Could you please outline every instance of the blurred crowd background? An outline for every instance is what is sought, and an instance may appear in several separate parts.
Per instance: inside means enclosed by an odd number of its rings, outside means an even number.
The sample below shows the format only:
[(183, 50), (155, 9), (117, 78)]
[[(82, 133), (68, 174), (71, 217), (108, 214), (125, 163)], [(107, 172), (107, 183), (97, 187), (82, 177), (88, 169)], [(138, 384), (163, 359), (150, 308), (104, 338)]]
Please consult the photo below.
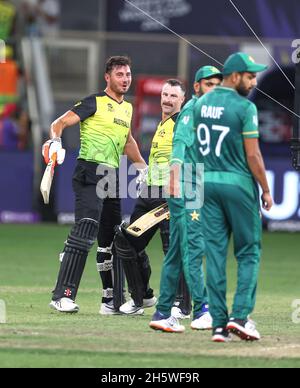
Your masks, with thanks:
[[(44, 206), (39, 191), (39, 185), (44, 168), (41, 156), (41, 145), (48, 136), (50, 123), (83, 97), (97, 92), (104, 88), (103, 68), (107, 57), (113, 55), (129, 55), (133, 62), (133, 83), (128, 98), (134, 105), (133, 133), (147, 158), (152, 137), (160, 118), (159, 98), (162, 82), (169, 77), (178, 77), (186, 82), (189, 91), (187, 98), (191, 96), (194, 73), (201, 66), (211, 64), (220, 67), (228, 55), (235, 51), (245, 51), (254, 56), (257, 61), (269, 64), (269, 70), (259, 78), (259, 88), (274, 99), (256, 91), (250, 97), (258, 106), (260, 119), (261, 143), (276, 204), (271, 214), (265, 217), (265, 226), (270, 230), (300, 231), (299, 174), (291, 169), (289, 146), (295, 116), (288, 110), (293, 110), (294, 100), (295, 65), (292, 61), (293, 41), (300, 38), (300, 25), (298, 19), (300, 12), (300, 0), (253, 0), (249, 2), (238, 0), (234, 2), (240, 13), (226, 0), (211, 0), (207, 2), (196, 0), (130, 0), (136, 7), (123, 0), (18, 0), (0, 0), (0, 218), (0, 223), (52, 221), (62, 223), (71, 222), (73, 215), (73, 196), (71, 186), (71, 177), (79, 147), (79, 128), (69, 128), (64, 132), (63, 143), (67, 151), (67, 159), (63, 166), (57, 169), (50, 206)], [(126, 199), (123, 203), (123, 214), (129, 214), (133, 201)], [(245, 18), (255, 32), (264, 42), (264, 49), (240, 15)], [(290, 83), (274, 63), (267, 50), (276, 60), (289, 79)], [(138, 8), (150, 14), (152, 18), (146, 17)], [(185, 37), (184, 41), (169, 30)], [(204, 51), (218, 62), (206, 57)]]

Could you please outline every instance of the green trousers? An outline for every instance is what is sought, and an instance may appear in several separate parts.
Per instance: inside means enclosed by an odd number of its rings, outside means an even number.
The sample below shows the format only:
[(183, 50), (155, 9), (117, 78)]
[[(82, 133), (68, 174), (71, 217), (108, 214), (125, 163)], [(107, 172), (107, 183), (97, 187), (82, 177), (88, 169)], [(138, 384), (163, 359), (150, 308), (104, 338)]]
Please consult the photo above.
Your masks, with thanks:
[(170, 315), (172, 307), (176, 297), (177, 288), (182, 270), (184, 271), (185, 279), (189, 289), (193, 303), (194, 316), (201, 311), (202, 305), (207, 303), (207, 294), (205, 286), (203, 268), (202, 262), (204, 254), (204, 245), (201, 215), (199, 210), (191, 210), (186, 208), (186, 200), (176, 198), (169, 198), (168, 203), (171, 215), (170, 222), (170, 245), (168, 253), (164, 259), (161, 276), (160, 287), (160, 295), (156, 310), (166, 315)]
[(238, 319), (245, 319), (254, 310), (256, 299), (256, 293), (261, 251), (261, 241), (262, 227), (257, 186), (253, 185), (246, 189), (235, 185), (205, 182), (205, 202), (202, 210), (204, 234), (206, 246), (207, 266), (207, 285), (209, 297), (210, 312), (213, 318), (213, 328), (227, 326), (229, 315), (226, 302), (226, 266), (229, 241), (231, 234), (233, 234), (234, 252), (238, 264), (237, 285), (231, 317)]

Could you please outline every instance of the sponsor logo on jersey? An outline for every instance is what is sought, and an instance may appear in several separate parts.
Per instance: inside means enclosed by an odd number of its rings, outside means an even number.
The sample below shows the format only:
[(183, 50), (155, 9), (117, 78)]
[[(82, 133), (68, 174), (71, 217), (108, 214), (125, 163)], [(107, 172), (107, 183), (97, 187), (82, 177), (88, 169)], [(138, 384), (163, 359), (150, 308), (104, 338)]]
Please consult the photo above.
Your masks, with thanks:
[(165, 129), (161, 129), (158, 133), (159, 138), (160, 137), (164, 137), (166, 133)]
[(187, 125), (188, 124), (190, 120), (190, 116), (188, 115), (184, 117), (182, 121), (183, 121), (184, 125)]
[(112, 104), (110, 103), (107, 104), (108, 112), (114, 112), (114, 108)]
[(114, 124), (115, 124), (128, 128), (130, 128), (130, 123), (127, 122), (121, 119), (115, 118), (114, 119)]

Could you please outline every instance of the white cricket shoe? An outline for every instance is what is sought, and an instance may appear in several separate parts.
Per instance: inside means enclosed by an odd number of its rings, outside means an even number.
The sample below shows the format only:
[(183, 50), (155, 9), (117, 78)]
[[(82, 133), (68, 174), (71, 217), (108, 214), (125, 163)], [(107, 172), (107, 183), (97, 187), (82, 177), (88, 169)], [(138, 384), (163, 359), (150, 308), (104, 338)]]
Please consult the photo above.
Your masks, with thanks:
[(99, 312), (100, 315), (120, 315), (120, 312), (115, 309), (113, 303), (113, 301), (106, 303), (101, 303), (100, 309)]
[(209, 312), (205, 312), (207, 313), (204, 313), (197, 318), (192, 321), (191, 324), (191, 328), (194, 330), (211, 330), (213, 325), (213, 320), (211, 315)]
[(149, 324), (150, 328), (161, 331), (171, 333), (182, 333), (185, 331), (185, 327), (179, 323), (178, 319), (172, 316), (171, 316), (166, 319), (161, 319), (156, 312), (153, 317), (151, 322)]
[(261, 339), (261, 337), (258, 331), (257, 331), (255, 322), (249, 319), (245, 320), (241, 320), (233, 318), (231, 318), (228, 323), (226, 329), (237, 336), (242, 340), (247, 341), (257, 341)]
[(157, 301), (157, 299), (154, 295), (152, 298), (146, 299), (144, 297), (143, 302), (143, 308), (150, 308), (156, 305)]
[(213, 329), (213, 334), (212, 341), (218, 343), (227, 343), (232, 341), (232, 337), (229, 331), (225, 328), (220, 327), (218, 328)]
[(171, 315), (176, 318), (180, 320), (189, 319), (190, 319), (190, 315), (184, 314), (180, 308), (175, 306), (173, 307), (172, 307), (171, 311)]
[(143, 315), (144, 313), (144, 309), (135, 305), (133, 299), (130, 299), (130, 300), (122, 305), (119, 310), (122, 314), (129, 315)]
[(57, 311), (65, 313), (77, 313), (79, 310), (79, 306), (72, 300), (68, 298), (62, 298), (54, 302), (53, 299), (49, 305), (50, 307), (51, 308)]

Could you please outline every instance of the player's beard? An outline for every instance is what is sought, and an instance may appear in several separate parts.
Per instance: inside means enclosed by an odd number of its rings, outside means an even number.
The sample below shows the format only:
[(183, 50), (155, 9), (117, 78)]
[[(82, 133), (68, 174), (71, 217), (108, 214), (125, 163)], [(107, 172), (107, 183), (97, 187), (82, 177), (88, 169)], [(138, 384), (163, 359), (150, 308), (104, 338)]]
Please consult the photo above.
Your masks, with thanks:
[(121, 96), (125, 95), (128, 91), (130, 86), (130, 84), (126, 84), (126, 87), (124, 83), (124, 85), (120, 85), (112, 81), (110, 87), (112, 91), (116, 94)]
[(204, 91), (202, 86), (200, 86), (200, 89), (198, 94), (198, 98), (202, 97), (205, 93), (205, 91)]
[(241, 80), (239, 85), (238, 85), (236, 89), (239, 94), (244, 97), (246, 97), (250, 94), (253, 89), (252, 87), (250, 88), (246, 88), (246, 87), (243, 81)]

